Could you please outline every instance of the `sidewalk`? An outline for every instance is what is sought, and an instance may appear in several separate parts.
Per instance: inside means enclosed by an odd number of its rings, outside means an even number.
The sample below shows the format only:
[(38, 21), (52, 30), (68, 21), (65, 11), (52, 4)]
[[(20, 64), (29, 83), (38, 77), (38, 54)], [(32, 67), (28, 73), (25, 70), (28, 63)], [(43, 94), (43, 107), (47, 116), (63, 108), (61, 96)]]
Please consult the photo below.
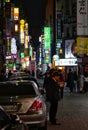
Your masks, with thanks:
[(58, 107), (58, 111), (57, 116), (58, 120), (61, 124), (61, 126), (54, 126), (48, 123), (48, 130), (88, 130), (88, 93), (82, 94), (74, 93), (64, 92), (64, 98), (60, 101), (59, 102)]

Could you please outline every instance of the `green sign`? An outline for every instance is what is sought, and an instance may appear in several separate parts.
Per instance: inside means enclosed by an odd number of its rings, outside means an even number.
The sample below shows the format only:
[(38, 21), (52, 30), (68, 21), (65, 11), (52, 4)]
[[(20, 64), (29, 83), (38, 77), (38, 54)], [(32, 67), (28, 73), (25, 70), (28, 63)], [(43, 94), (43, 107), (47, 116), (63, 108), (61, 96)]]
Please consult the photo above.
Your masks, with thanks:
[(24, 57), (24, 53), (23, 52), (19, 55), (22, 57)]
[(50, 50), (50, 40), (51, 42), (50, 37), (50, 27), (44, 27), (44, 49), (46, 50)]

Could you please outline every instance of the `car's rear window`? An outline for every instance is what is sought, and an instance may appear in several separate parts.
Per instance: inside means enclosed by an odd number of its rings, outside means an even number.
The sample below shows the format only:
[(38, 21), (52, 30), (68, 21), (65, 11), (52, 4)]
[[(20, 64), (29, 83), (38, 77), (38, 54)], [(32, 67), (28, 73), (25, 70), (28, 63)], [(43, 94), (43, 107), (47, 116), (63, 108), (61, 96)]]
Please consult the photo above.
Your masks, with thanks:
[(32, 84), (28, 83), (21, 83), (15, 82), (17, 83), (8, 83), (0, 84), (0, 96), (6, 96), (4, 95), (9, 96), (23, 95), (31, 95), (29, 96), (33, 95), (31, 96), (36, 95), (36, 93), (34, 88)]

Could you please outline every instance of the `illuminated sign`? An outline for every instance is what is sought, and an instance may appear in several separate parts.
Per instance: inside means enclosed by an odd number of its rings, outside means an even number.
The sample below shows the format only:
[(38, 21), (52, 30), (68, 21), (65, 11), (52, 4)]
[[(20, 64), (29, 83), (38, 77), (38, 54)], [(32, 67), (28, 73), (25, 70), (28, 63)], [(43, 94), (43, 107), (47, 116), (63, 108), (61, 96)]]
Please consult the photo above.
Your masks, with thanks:
[(59, 66), (77, 66), (77, 59), (75, 58), (71, 59), (60, 59), (57, 61), (55, 61), (55, 64)]
[(18, 24), (15, 24), (15, 32), (18, 32)]
[(28, 36), (25, 36), (25, 48), (28, 48)]
[(20, 20), (20, 43), (24, 44), (25, 40), (25, 32), (24, 34), (25, 30), (25, 25), (24, 27), (25, 20), (21, 19), (23, 20)]
[(24, 52), (23, 52), (19, 55), (22, 57), (24, 57)]
[(6, 56), (7, 61), (9, 59), (11, 59), (11, 56)]
[(51, 52), (50, 54), (51, 48), (51, 44), (50, 46), (51, 42), (50, 31), (50, 27), (44, 27), (44, 43), (45, 57), (45, 63), (50, 63), (51, 61)]
[(75, 40), (73, 39), (69, 40), (65, 40), (65, 58), (75, 58), (75, 57), (72, 52), (72, 47), (75, 42)]
[(14, 20), (18, 20), (19, 18), (19, 8), (14, 8)]
[(45, 63), (50, 63), (50, 54), (46, 53), (45, 54)]
[(17, 51), (16, 40), (17, 39), (13, 38), (11, 40), (11, 54), (17, 54)]
[(88, 54), (88, 38), (86, 37), (78, 37), (77, 40), (77, 54)]
[(25, 23), (25, 35), (28, 35), (28, 23)]
[(28, 48), (29, 37), (28, 34), (28, 23), (25, 23), (25, 48)]
[(46, 50), (50, 50), (50, 27), (45, 27), (44, 30), (44, 49)]
[(10, 0), (5, 0), (5, 2), (10, 2)]
[(88, 0), (77, 0), (77, 35), (82, 36), (88, 36)]

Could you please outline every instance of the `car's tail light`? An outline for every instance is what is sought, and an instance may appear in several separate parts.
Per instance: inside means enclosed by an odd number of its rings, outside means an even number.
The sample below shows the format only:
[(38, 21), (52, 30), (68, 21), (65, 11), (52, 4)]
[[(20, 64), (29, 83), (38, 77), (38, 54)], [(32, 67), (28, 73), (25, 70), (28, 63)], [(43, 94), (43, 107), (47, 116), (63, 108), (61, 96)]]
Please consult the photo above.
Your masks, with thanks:
[(36, 100), (31, 106), (29, 109), (29, 111), (36, 111), (41, 109), (42, 107), (42, 102), (40, 100)]

